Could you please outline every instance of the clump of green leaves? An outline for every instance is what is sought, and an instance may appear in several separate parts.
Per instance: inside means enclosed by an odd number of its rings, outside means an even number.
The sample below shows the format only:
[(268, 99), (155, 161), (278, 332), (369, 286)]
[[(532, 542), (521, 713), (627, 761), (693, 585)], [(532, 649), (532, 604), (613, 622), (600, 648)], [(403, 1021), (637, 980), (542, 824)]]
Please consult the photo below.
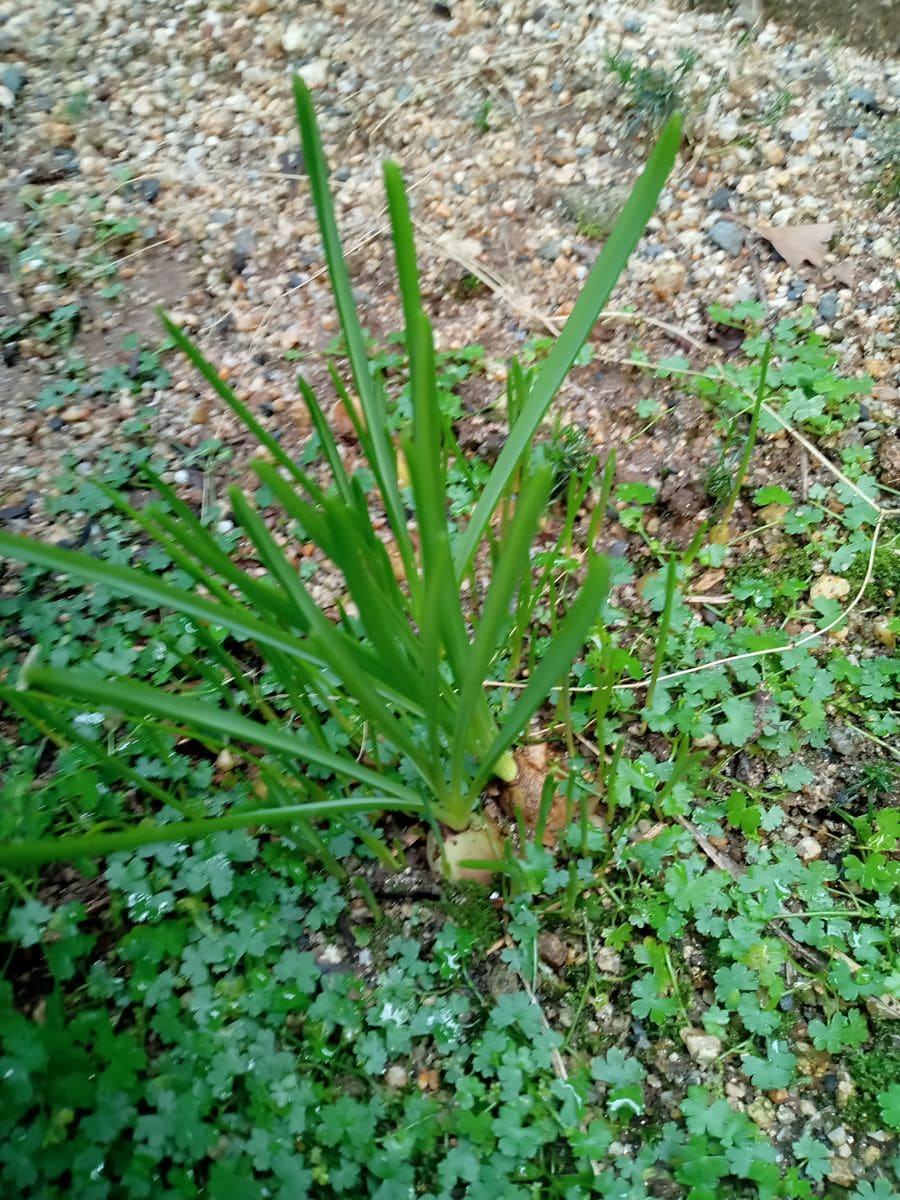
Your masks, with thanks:
[[(22, 677), (30, 692), (6, 697), (27, 715), (50, 713), (52, 695), (192, 731), (205, 744), (236, 743), (247, 766), (258, 772), (264, 804), (216, 817), (165, 793), (167, 803), (184, 817), (163, 830), (151, 827), (6, 847), (0, 853), (8, 862), (89, 855), (260, 823), (299, 824), (310, 847), (322, 844), (310, 821), (391, 807), (463, 830), (492, 771), (509, 780), (518, 771), (510, 749), (580, 651), (608, 588), (605, 560), (589, 552), (585, 577), (521, 693), (500, 713), (486, 699), (484, 682), (516, 619), (534, 608), (529, 550), (554, 480), (551, 466), (530, 459), (535, 432), (571, 367), (652, 211), (678, 148), (679, 121), (670, 121), (565, 326), (541, 367), (524, 373), (513, 361), (509, 379), (510, 435), (461, 533), (450, 516), (449, 460), (455, 453), (437, 397), (437, 373), (430, 325), (422, 307), (407, 199), (398, 170), (388, 163), (385, 176), (404, 315), (412, 411), (396, 442), (389, 437), (385, 377), (370, 361), (340, 243), (311, 96), (297, 78), (295, 100), (316, 211), (359, 409), (335, 371), (331, 377), (355, 425), (367, 472), (350, 476), (316, 396), (301, 377), (298, 383), (331, 476), (325, 487), (285, 453), (181, 331), (166, 321), (170, 336), (269, 456), (253, 464), (268, 505), (277, 504), (282, 515), (267, 519), (237, 487), (230, 490), (231, 509), (266, 577), (247, 571), (222, 552), (197, 517), (158, 479), (153, 480), (169, 506), (136, 512), (120, 496), (116, 502), (178, 566), (191, 586), (166, 584), (149, 572), (2, 534), (0, 550), (30, 563), (61, 571), (191, 619), (226, 678), (193, 662), (207, 686), (174, 691), (102, 672), (64, 672), (29, 661)], [(286, 526), (316, 546), (344, 580), (330, 620), (284, 550)], [(216, 630), (253, 645), (279, 683), (280, 708), (248, 680), (245, 664), (216, 640)], [(494, 568), (480, 607), (467, 601), (479, 588), (472, 567), (486, 552)], [(396, 557), (393, 563), (372, 513), (379, 506)], [(503, 537), (497, 540), (492, 525), (499, 512)]]

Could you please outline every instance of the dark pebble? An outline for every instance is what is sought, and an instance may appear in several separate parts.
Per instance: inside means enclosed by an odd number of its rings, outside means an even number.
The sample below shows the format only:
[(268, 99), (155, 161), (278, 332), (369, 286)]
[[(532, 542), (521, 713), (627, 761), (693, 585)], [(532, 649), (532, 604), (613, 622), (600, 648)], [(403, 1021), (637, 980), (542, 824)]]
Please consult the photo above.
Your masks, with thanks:
[(452, 19), (452, 13), (449, 5), (441, 2), (432, 3), (432, 11), (435, 15), (445, 19)]
[(236, 275), (242, 274), (248, 263), (255, 248), (255, 236), (252, 230), (248, 228), (244, 228), (237, 231), (232, 250), (232, 267)]
[(59, 170), (68, 173), (75, 173), (79, 171), (80, 167), (79, 160), (76, 152), (68, 147), (57, 147), (52, 150), (53, 163)]
[(807, 287), (806, 283), (802, 281), (793, 281), (790, 285), (788, 290), (787, 297), (789, 300), (794, 301), (801, 299), (805, 292)]
[(869, 421), (871, 418), (871, 411), (867, 405), (862, 402), (859, 407), (859, 415), (858, 419), (860, 422)]
[(156, 201), (160, 191), (160, 181), (156, 178), (146, 178), (137, 182), (136, 187), (136, 192), (141, 199), (148, 203), (152, 203)]
[(351, 170), (346, 167), (339, 167), (333, 173), (333, 177), (336, 182), (344, 182), (350, 179), (351, 175)]
[(34, 503), (35, 496), (31, 493), (26, 500), (19, 504), (0, 508), (0, 522), (4, 522), (29, 517)]
[(635, 1018), (631, 1023), (631, 1036), (635, 1038), (643, 1037), (645, 1033), (645, 1027), (641, 1021)]
[(272, 403), (266, 402), (260, 405), (260, 410), (265, 417), (272, 417), (274, 413), (274, 409)]
[(49, 429), (54, 432), (60, 431), (64, 427), (64, 423), (61, 418), (57, 416), (50, 419), (48, 423)]
[(301, 174), (306, 174), (305, 158), (301, 149), (298, 148), (283, 152), (278, 157), (279, 167), (282, 173), (290, 175)]
[(788, 1012), (793, 1010), (795, 1006), (793, 996), (789, 994), (785, 994), (779, 999), (778, 1004), (779, 1009), (784, 1012)]
[(838, 312), (839, 304), (837, 295), (833, 292), (828, 292), (823, 294), (819, 301), (817, 310), (820, 317), (825, 322), (830, 323), (834, 321)]
[(834, 1094), (837, 1092), (838, 1084), (838, 1079), (836, 1075), (829, 1073), (823, 1076), (822, 1083), (824, 1091), (829, 1094)]
[(717, 211), (725, 211), (729, 210), (731, 200), (734, 195), (733, 189), (723, 186), (717, 188), (710, 198), (708, 207), (712, 210)]

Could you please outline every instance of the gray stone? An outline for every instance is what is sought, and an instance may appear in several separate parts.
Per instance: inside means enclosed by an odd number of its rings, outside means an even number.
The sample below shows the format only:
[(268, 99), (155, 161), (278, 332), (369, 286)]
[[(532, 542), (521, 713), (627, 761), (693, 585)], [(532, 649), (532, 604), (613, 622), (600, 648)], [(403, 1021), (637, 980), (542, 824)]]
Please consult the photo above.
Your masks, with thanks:
[(54, 166), (60, 171), (66, 173), (74, 173), (79, 171), (79, 161), (77, 153), (71, 147), (55, 147), (52, 152), (52, 161)]
[(831, 291), (826, 293), (820, 298), (817, 311), (820, 318), (825, 322), (830, 323), (834, 321), (838, 313), (839, 303), (836, 292)]
[(238, 230), (234, 240), (232, 252), (232, 264), (235, 274), (241, 274), (245, 268), (255, 248), (256, 240), (253, 230), (245, 227)]
[(709, 201), (709, 209), (716, 211), (726, 211), (730, 209), (730, 203), (734, 195), (734, 190), (723, 186), (716, 189)]
[(868, 130), (862, 126), (858, 126), (853, 130), (852, 137), (857, 140), (868, 140), (869, 136)]
[(787, 300), (794, 301), (800, 300), (806, 291), (807, 285), (804, 281), (792, 281), (789, 287), (787, 294)]
[(19, 93), (27, 80), (26, 73), (16, 66), (8, 66), (0, 74), (0, 81), (15, 97)]
[(642, 32), (643, 28), (643, 23), (640, 19), (633, 17), (623, 19), (622, 26), (624, 32), (637, 34)]
[(298, 148), (300, 147), (281, 152), (278, 157), (279, 167), (283, 174), (293, 175), (306, 174), (306, 169), (305, 158), (302, 149)]
[(848, 89), (848, 97), (851, 102), (858, 104), (865, 109), (871, 111), (879, 108), (874, 92), (870, 89), (865, 87), (852, 87)]
[(150, 177), (139, 180), (135, 185), (137, 193), (141, 199), (148, 203), (153, 203), (157, 199), (160, 189), (160, 181), (154, 177)]
[(537, 257), (546, 262), (553, 262), (558, 258), (561, 251), (561, 241), (558, 239), (543, 243), (536, 251)]
[(743, 229), (735, 223), (725, 218), (716, 222), (707, 232), (710, 239), (715, 245), (733, 257), (737, 256), (743, 247), (745, 240), (745, 235)]
[(829, 731), (829, 740), (832, 747), (841, 757), (853, 757), (858, 751), (858, 738), (853, 732), (840, 725), (833, 725)]

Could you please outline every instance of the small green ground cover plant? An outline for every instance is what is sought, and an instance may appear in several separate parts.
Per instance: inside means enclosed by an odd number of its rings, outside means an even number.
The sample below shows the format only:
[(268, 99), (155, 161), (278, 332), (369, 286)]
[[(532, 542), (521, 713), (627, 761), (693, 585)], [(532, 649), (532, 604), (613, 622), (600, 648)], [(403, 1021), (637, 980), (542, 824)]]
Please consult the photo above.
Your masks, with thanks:
[[(799, 498), (791, 487), (744, 487), (751, 414), (808, 399), (791, 417), (813, 438), (852, 423), (865, 383), (841, 383), (832, 355), (803, 322), (765, 332), (755, 309), (729, 313), (747, 331), (743, 353), (726, 375), (634, 355), (635, 368), (665, 384), (696, 388), (720, 426), (720, 504), (779, 522), (784, 544), (777, 571), (727, 557), (727, 545), (707, 538), (676, 554), (652, 524), (655, 490), (603, 477), (572, 433), (528, 430), (500, 470), (454, 450), (460, 384), (480, 355), (461, 351), (430, 369), (427, 331), (411, 303), (405, 334), (376, 348), (349, 319), (331, 356), (359, 371), (381, 357), (372, 385), (387, 464), (380, 468), (371, 409), (357, 419), (368, 467), (347, 479), (313, 397), (314, 436), (300, 462), (284, 462), (272, 444), (252, 505), (235, 493), (197, 515), (165, 484), (151, 510), (135, 511), (122, 496), (161, 470), (149, 446), (103, 460), (97, 481), (66, 475), (55, 505), (92, 519), (90, 562), (4, 542), (31, 559), (0, 604), (4, 626), (0, 929), (0, 1178), (6, 1191), (41, 1198), (329, 1197), (674, 1200), (893, 1200), (900, 1187), (900, 1102), (895, 1081), (900, 865), (895, 740), (900, 680), (890, 649), (852, 658), (823, 639), (793, 648), (783, 626), (795, 618), (828, 626), (836, 606), (809, 598), (816, 563), (862, 578), (878, 531), (885, 636), (900, 633), (891, 574), (897, 539), (872, 506), (883, 498), (858, 455), (840, 465), (872, 504), (841, 482)], [(427, 480), (415, 477), (411, 422), (439, 441), (446, 572), (473, 561), (472, 512), (488, 513), (478, 562), (517, 581), (494, 595), (506, 618), (473, 669), (495, 739), (565, 627), (556, 613), (586, 593), (575, 525), (588, 493), (601, 514), (612, 506), (638, 545), (589, 596), (594, 618), (540, 684), (540, 734), (564, 745), (569, 823), (544, 840), (551, 790), (545, 787), (536, 827), (506, 840), (489, 899), (482, 887), (437, 884), (416, 849), (454, 813), (455, 789), (424, 788), (421, 764), (372, 717), (377, 700), (453, 767), (457, 706), (472, 695), (450, 660), (416, 659), (447, 704), (430, 712), (393, 667), (410, 648), (387, 600), (369, 611), (337, 594), (334, 649), (295, 585), (311, 585), (315, 563), (283, 571), (288, 531), (271, 503), (283, 496), (306, 523), (316, 503), (333, 522), (330, 545), (396, 482), (400, 502), (428, 521)], [(825, 855), (807, 860), (783, 831), (817, 774), (836, 723), (858, 736), (862, 750), (829, 808)], [(367, 540), (359, 559), (423, 639), (445, 629), (421, 546), (396, 571)], [(552, 346), (525, 352), (506, 399), (510, 427), (517, 428)], [(723, 567), (731, 603), (702, 619), (686, 595), (695, 572)], [(473, 742), (463, 757), (461, 820), (471, 821), (493, 753)], [(509, 543), (530, 543), (527, 504), (553, 514), (553, 536), (509, 559)], [(476, 612), (464, 614), (472, 653), (493, 594), (475, 571)], [(252, 543), (270, 576), (245, 578), (227, 565)], [(352, 694), (339, 652), (373, 682), (374, 701)], [(43, 665), (25, 673), (39, 687), (14, 687), (32, 645)], [(222, 383), (181, 337), (213, 388)], [(640, 577), (642, 608), (623, 601)], [(303, 736), (304, 766), (291, 764)], [(333, 503), (321, 482), (330, 466)]]

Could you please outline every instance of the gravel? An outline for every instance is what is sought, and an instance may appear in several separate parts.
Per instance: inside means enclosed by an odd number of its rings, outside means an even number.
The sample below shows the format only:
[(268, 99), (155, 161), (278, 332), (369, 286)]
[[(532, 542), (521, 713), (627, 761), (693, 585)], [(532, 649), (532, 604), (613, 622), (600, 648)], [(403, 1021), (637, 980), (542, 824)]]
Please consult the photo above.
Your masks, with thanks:
[[(900, 95), (900, 65), (767, 22), (754, 29), (653, 0), (636, 12), (623, 2), (426, 4), (381, 0), (362, 6), (334, 0), (299, 8), (282, 0), (240, 0), (168, 6), (145, 0), (110, 0), (106, 5), (0, 2), (0, 217), (5, 235), (24, 236), (32, 215), (20, 193), (27, 184), (43, 196), (63, 188), (69, 201), (48, 212), (48, 243), (80, 268), (55, 290), (48, 270), (23, 271), (5, 290), (3, 322), (75, 302), (82, 320), (73, 348), (98, 371), (128, 359), (119, 346), (125, 332), (152, 346), (162, 340), (153, 306), (160, 302), (183, 323), (270, 431), (292, 450), (309, 435), (286, 350), (320, 351), (337, 331), (299, 148), (288, 81), (297, 70), (314, 90), (354, 286), (366, 297), (365, 325), (380, 337), (400, 324), (391, 247), (386, 237), (381, 162), (398, 161), (410, 188), (422, 261), (422, 286), (441, 348), (481, 340), (491, 359), (479, 406), (502, 396), (503, 358), (565, 317), (649, 148), (628, 134), (627, 92), (604, 66), (615, 50), (671, 72), (684, 45), (699, 56), (684, 81), (689, 139), (646, 235), (610, 302), (612, 310), (634, 309), (706, 342), (706, 306), (762, 296), (774, 317), (808, 303), (837, 340), (845, 373), (868, 373), (876, 380), (873, 438), (898, 418), (894, 297), (898, 204), (879, 209), (868, 192), (880, 171), (875, 159)], [(19, 526), (37, 532), (48, 523), (41, 504), (67, 453), (89, 474), (103, 451), (128, 445), (123, 422), (136, 398), (100, 395), (67, 400), (78, 421), (36, 404), (43, 387), (59, 377), (66, 355), (31, 338), (7, 347), (0, 371), (0, 509), (39, 497)], [(623, 477), (658, 484), (661, 461), (689, 475), (712, 454), (714, 431), (690, 404), (637, 442), (634, 412), (643, 384), (619, 365), (634, 345), (635, 328), (621, 320), (604, 326), (596, 366), (566, 384), (557, 405), (599, 446), (620, 445)], [(186, 364), (170, 359), (173, 383), (148, 393), (158, 454), (174, 469), (204, 440), (217, 436), (245, 455), (243, 436)], [(821, 268), (805, 271), (802, 298), (792, 269), (748, 230), (754, 220), (774, 224), (834, 222), (838, 229)], [(99, 295), (106, 281), (89, 279), (100, 200), (107, 218), (139, 220), (139, 236), (110, 246), (126, 290), (119, 302)], [(639, 339), (653, 357), (682, 351), (677, 339), (644, 325)], [(502, 290), (460, 295), (459, 280), (474, 269), (500, 277)], [(313, 353), (303, 367), (330, 405), (328, 374)], [(869, 138), (856, 137), (863, 111)]]

